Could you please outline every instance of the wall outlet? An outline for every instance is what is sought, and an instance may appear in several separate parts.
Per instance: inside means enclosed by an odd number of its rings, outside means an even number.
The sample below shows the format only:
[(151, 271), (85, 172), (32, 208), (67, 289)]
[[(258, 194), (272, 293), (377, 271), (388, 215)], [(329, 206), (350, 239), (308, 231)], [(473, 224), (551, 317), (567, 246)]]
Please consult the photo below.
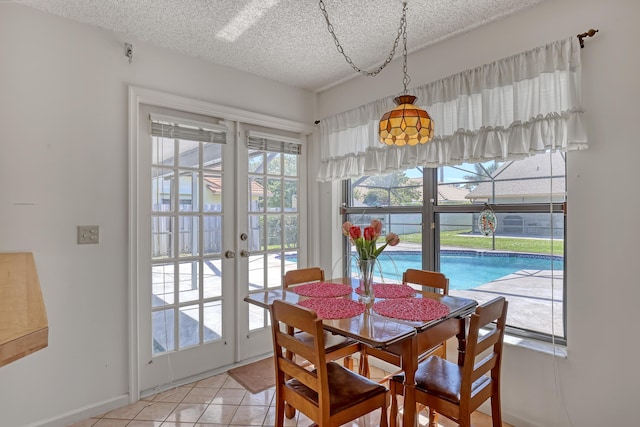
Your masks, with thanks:
[(77, 226), (77, 244), (99, 244), (99, 226), (95, 225), (91, 225), (89, 226)]

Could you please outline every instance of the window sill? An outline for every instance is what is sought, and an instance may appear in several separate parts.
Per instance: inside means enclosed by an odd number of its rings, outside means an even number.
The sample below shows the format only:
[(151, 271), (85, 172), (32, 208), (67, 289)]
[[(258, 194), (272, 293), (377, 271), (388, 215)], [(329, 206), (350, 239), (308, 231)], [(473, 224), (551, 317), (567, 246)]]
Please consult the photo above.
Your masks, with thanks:
[(504, 345), (531, 350), (561, 358), (566, 359), (568, 354), (566, 346), (558, 344), (554, 344), (530, 338), (524, 338), (512, 335), (505, 334), (504, 339)]

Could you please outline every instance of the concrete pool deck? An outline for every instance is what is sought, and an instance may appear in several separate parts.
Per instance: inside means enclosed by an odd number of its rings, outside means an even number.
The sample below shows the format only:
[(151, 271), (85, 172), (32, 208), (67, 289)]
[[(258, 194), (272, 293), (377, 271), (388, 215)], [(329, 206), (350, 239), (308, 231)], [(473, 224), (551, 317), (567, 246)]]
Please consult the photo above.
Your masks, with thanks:
[(502, 295), (509, 301), (508, 318), (507, 323), (512, 326), (533, 330), (546, 334), (553, 334), (559, 337), (564, 337), (563, 318), (563, 272), (547, 270), (522, 270), (472, 289), (464, 290), (451, 290), (449, 295), (465, 297), (477, 300), (480, 304)]
[[(499, 296), (503, 296), (509, 301), (508, 318), (507, 323), (511, 326), (532, 330), (545, 334), (553, 334), (559, 337), (564, 337), (563, 314), (564, 306), (564, 283), (563, 270), (521, 270), (474, 288), (465, 290), (450, 290), (450, 295), (474, 299), (481, 304)], [(394, 247), (387, 247), (384, 251), (421, 251), (416, 244), (402, 242)], [(443, 250), (473, 251), (475, 249), (456, 247), (442, 247)]]

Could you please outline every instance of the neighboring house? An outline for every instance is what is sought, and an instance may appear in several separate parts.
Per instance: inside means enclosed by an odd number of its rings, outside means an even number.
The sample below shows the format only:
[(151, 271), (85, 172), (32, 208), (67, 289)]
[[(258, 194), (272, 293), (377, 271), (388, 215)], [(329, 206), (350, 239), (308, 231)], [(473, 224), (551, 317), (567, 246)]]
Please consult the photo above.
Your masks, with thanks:
[(562, 153), (557, 152), (551, 154), (551, 162), (548, 156), (540, 155), (532, 156), (516, 162), (512, 161), (503, 163), (491, 176), (491, 180), (480, 183), (471, 191), (465, 197), (473, 203), (517, 204), (528, 203), (549, 203), (550, 199), (554, 202), (563, 202), (565, 195), (565, 159)]
[(469, 190), (455, 186), (457, 185), (447, 184), (445, 185), (438, 185), (438, 204), (443, 205), (449, 204), (453, 204), (470, 203), (468, 199)]
[[(476, 204), (487, 203), (491, 205), (512, 204), (537, 204), (562, 203), (565, 199), (566, 188), (565, 171), (565, 158), (563, 153), (556, 152), (549, 155), (536, 155), (516, 162), (510, 161), (503, 164), (492, 174), (489, 180), (480, 183), (464, 197)], [(552, 234), (556, 237), (562, 237), (563, 227), (561, 215), (555, 215), (552, 224), (549, 213), (536, 214), (496, 213), (497, 221), (496, 234), (541, 237), (548, 237)], [(473, 233), (479, 233), (475, 213), (473, 223)]]

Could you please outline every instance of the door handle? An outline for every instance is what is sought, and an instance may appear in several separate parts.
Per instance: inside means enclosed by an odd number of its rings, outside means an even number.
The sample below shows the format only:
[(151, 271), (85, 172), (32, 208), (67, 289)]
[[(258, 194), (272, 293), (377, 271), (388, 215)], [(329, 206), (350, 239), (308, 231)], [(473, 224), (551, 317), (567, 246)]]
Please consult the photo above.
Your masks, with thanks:
[(250, 256), (250, 252), (247, 250), (241, 250), (240, 255), (241, 257), (245, 257), (245, 258)]
[(235, 258), (235, 252), (230, 250), (227, 250), (224, 255), (225, 255), (225, 258), (230, 259)]

